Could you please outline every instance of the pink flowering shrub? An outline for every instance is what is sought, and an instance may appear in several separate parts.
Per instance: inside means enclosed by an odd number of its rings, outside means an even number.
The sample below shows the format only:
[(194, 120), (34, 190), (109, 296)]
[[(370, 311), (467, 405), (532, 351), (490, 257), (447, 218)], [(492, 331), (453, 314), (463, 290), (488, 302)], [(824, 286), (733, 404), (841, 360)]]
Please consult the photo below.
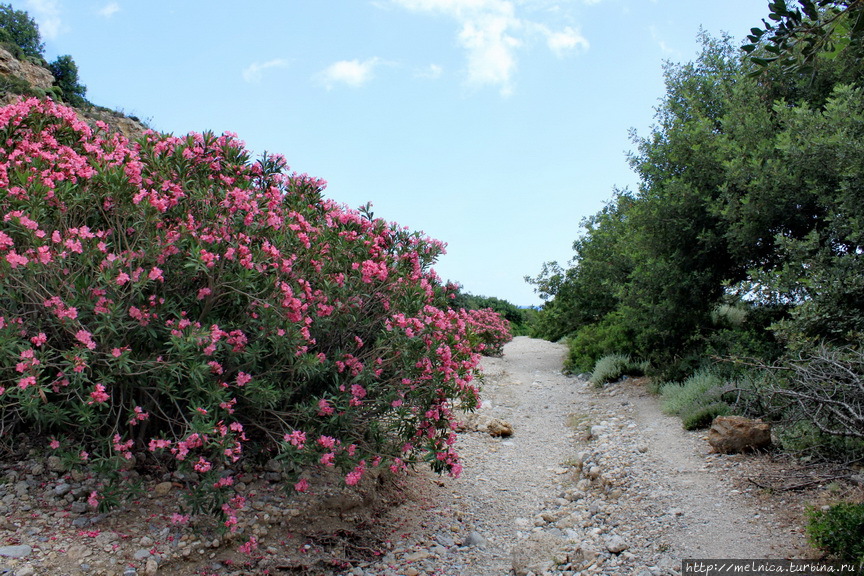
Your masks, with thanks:
[(499, 356), (503, 354), (503, 346), (513, 339), (510, 322), (504, 318), (498, 313), (489, 308), (466, 310), (468, 324), (471, 331), (479, 341), (478, 348), (483, 354), (491, 356)]
[[(81, 464), (135, 460), (181, 468), (201, 479), (193, 491), (194, 511), (221, 509), (230, 522), (237, 505), (231, 488), (238, 461), (276, 457), (295, 475), (312, 466), (338, 468), (352, 486), (370, 469), (385, 466), (398, 470), (424, 459), (438, 472), (459, 473), (451, 411), (455, 403), (470, 409), (478, 403), (474, 377), (480, 350), (503, 340), (504, 326), (487, 313), (448, 310), (445, 291), (430, 267), (443, 251), (441, 243), (323, 198), (324, 181), (289, 172), (282, 157), (268, 156), (254, 163), (234, 135), (191, 134), (181, 138), (151, 132), (134, 143), (100, 125), (92, 130), (67, 108), (33, 98), (0, 109), (0, 430), (4, 436), (23, 430), (52, 436), (68, 454), (82, 454)], [(305, 478), (295, 483), (298, 490), (310, 489)]]

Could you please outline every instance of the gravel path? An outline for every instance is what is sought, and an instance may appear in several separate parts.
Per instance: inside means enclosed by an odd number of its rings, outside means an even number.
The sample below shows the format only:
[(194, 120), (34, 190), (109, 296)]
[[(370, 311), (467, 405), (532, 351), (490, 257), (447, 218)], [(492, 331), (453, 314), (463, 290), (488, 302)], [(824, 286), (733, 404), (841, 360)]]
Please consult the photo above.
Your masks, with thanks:
[(358, 575), (432, 574), (474, 576), (541, 574), (622, 574), (643, 576), (678, 573), (681, 558), (795, 558), (802, 541), (800, 534), (762, 508), (752, 490), (736, 488), (733, 479), (748, 457), (710, 455), (702, 434), (683, 431), (678, 420), (659, 413), (656, 400), (637, 384), (619, 383), (599, 391), (580, 379), (560, 374), (564, 346), (520, 336), (505, 347), (504, 358), (484, 358), (485, 378), (480, 423), (492, 416), (509, 422), (515, 431), (511, 438), (496, 438), (482, 432), (462, 434), (457, 445), (466, 467), (460, 479), (441, 479), (439, 492), (426, 495), (425, 508), (400, 507), (393, 515), (424, 517), (423, 535), (408, 534), (383, 563), (353, 572)]
[[(236, 489), (247, 501), (239, 517), (238, 533), (221, 535), (206, 525), (180, 526), (171, 523), (171, 513), (180, 510), (182, 477), (142, 478), (142, 497), (108, 514), (95, 514), (85, 504), (93, 479), (64, 471), (59, 458), (40, 459), (36, 450), (27, 454), (26, 439), (22, 439), (22, 459), (0, 464), (0, 575), (185, 576), (193, 574), (241, 576), (259, 574), (382, 576), (614, 575), (655, 576), (679, 574), (681, 558), (779, 558), (803, 556), (801, 530), (773, 514), (759, 491), (745, 481), (761, 457), (708, 455), (704, 434), (683, 431), (678, 420), (664, 416), (639, 382), (630, 380), (597, 390), (582, 379), (561, 375), (564, 346), (520, 336), (505, 347), (503, 358), (484, 358), (483, 407), (469, 418), (457, 444), (465, 469), (458, 480), (420, 471), (393, 484), (363, 483), (363, 491), (346, 490), (340, 476), (315, 494), (285, 497), (281, 475), (273, 470), (261, 476), (241, 475)], [(496, 438), (487, 432), (510, 424), (513, 436)], [(326, 478), (316, 478), (315, 486), (326, 485)]]

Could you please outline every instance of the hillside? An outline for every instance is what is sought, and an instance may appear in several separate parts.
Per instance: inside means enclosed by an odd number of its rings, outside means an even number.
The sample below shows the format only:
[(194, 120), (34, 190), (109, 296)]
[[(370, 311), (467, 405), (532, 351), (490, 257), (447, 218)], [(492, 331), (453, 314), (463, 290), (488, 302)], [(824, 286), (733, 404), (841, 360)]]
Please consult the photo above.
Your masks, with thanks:
[[(55, 78), (48, 69), (28, 59), (19, 60), (7, 49), (0, 47), (0, 105), (7, 105), (23, 97), (58, 97), (54, 90)], [(78, 115), (89, 123), (104, 122), (128, 138), (133, 139), (143, 134), (146, 128), (140, 121), (109, 109), (87, 103), (76, 108)]]

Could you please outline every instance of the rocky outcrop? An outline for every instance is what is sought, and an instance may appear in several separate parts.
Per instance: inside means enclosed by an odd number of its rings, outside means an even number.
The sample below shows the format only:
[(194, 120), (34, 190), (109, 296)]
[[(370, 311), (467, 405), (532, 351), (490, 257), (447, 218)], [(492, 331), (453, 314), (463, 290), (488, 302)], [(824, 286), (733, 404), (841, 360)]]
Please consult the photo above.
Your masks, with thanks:
[[(26, 60), (19, 60), (7, 50), (0, 48), (0, 80), (13, 79), (17, 85), (16, 89), (5, 89), (0, 92), (0, 105), (10, 104), (20, 98), (22, 94), (29, 94), (38, 96), (46, 94), (50, 96), (54, 81), (53, 75), (45, 68)], [(142, 135), (147, 128), (137, 120), (107, 109), (89, 105), (82, 109), (76, 109), (80, 118), (93, 126), (97, 120), (103, 122), (132, 141)], [(22, 92), (22, 87), (27, 89)]]
[(34, 88), (45, 91), (50, 90), (53, 85), (54, 77), (47, 69), (27, 61), (20, 61), (14, 57), (11, 53), (0, 47), (0, 76), (13, 76), (24, 80)]
[(143, 135), (147, 128), (140, 122), (130, 117), (125, 116), (119, 112), (115, 112), (102, 108), (92, 107), (84, 111), (79, 111), (79, 115), (90, 124), (94, 121), (101, 121), (105, 123), (113, 129), (117, 131), (130, 140), (133, 140)]
[(771, 436), (770, 425), (759, 420), (753, 420), (738, 416), (720, 416), (715, 418), (708, 433), (707, 439), (714, 452), (729, 454), (756, 450), (770, 446), (771, 442)]

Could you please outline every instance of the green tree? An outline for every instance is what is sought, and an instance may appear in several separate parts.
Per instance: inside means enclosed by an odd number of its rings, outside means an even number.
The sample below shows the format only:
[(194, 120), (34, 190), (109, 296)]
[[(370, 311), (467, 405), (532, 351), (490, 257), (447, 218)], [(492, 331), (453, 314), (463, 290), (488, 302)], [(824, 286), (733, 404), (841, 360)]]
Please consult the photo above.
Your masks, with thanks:
[(11, 5), (5, 4), (0, 4), (0, 42), (10, 44), (18, 47), (24, 56), (41, 59), (43, 55), (44, 47), (37, 25), (27, 12), (13, 9)]
[(68, 55), (58, 56), (56, 60), (49, 64), (49, 70), (54, 77), (54, 85), (60, 89), (63, 100), (68, 103), (74, 106), (80, 106), (88, 102), (85, 97), (87, 87), (79, 83), (78, 68), (71, 56)]
[(859, 60), (864, 56), (864, 0), (797, 0), (797, 7), (790, 8), (785, 0), (775, 0), (769, 3), (769, 22), (763, 20), (763, 27), (753, 27), (748, 38), (751, 43), (743, 46), (744, 51), (752, 54), (752, 61), (763, 67), (776, 62), (791, 71), (810, 71), (819, 58), (831, 60), (844, 51), (850, 52), (852, 57)]

